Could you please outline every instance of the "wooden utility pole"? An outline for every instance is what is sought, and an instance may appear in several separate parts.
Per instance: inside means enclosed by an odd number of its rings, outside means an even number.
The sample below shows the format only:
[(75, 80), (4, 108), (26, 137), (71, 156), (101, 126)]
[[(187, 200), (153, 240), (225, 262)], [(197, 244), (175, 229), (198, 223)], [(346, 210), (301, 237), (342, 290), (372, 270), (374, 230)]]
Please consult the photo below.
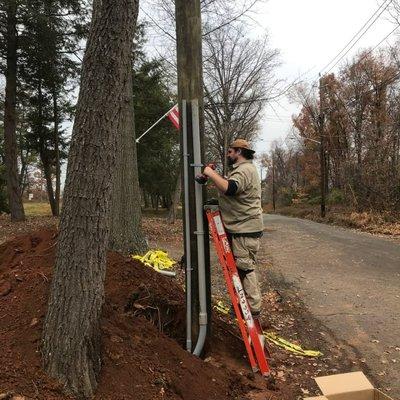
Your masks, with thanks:
[(320, 147), (320, 179), (321, 201), (320, 205), (321, 209), (321, 217), (324, 218), (326, 214), (326, 164), (325, 151), (324, 128), (325, 118), (324, 111), (325, 113), (324, 104), (324, 95), (323, 91), (324, 85), (322, 76), (320, 77), (319, 84), (319, 94), (320, 98), (319, 113), (319, 125)]
[[(188, 105), (191, 100), (198, 99), (199, 113), (202, 160), (204, 160), (204, 119), (202, 65), (202, 44), (201, 23), (200, 0), (175, 0), (177, 53), (178, 81), (178, 89), (179, 109), (183, 111), (182, 100), (186, 100)], [(199, 315), (198, 268), (196, 234), (195, 188), (194, 173), (194, 168), (189, 167), (189, 209), (191, 265), (192, 269), (191, 278), (191, 284), (192, 294), (191, 298), (192, 310), (192, 330), (193, 340), (198, 335), (199, 323), (197, 316)], [(208, 315), (211, 316), (211, 290), (209, 252), (209, 241), (205, 240), (206, 275)], [(193, 139), (191, 111), (189, 107), (187, 117), (187, 130), (189, 161), (189, 165), (194, 163), (193, 152)], [(180, 112), (180, 136), (182, 145), (182, 112)], [(208, 238), (208, 225), (205, 221), (206, 233), (204, 238)], [(202, 194), (205, 199), (205, 187)]]
[(275, 157), (273, 152), (272, 157), (272, 196), (273, 210), (276, 211), (276, 197), (275, 172)]

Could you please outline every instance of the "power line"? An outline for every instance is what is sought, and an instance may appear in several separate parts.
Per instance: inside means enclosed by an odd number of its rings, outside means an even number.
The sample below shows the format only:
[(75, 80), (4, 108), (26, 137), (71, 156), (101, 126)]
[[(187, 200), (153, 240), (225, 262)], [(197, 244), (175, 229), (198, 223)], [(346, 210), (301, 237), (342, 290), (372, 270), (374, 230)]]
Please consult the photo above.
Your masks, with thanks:
[[(333, 69), (349, 52), (367, 32), (392, 2), (394, 0), (389, 0), (385, 6), (385, 2), (380, 5), (379, 7), (368, 20), (352, 38), (340, 52), (321, 70), (321, 72), (327, 68), (332, 62), (337, 61), (324, 73), (327, 73)], [(346, 51), (346, 49), (351, 43), (351, 45)], [(352, 43), (357, 36), (359, 37)], [(342, 52), (345, 51), (345, 53), (341, 55)], [(340, 56), (339, 60), (336, 58)], [(381, 9), (384, 5), (384, 7), (381, 11)], [(363, 32), (363, 30), (366, 26), (366, 28)]]
[(272, 122), (277, 122), (286, 123), (291, 121), (293, 119), (290, 117), (277, 118), (269, 117), (265, 117), (264, 115), (263, 119)]
[[(400, 28), (400, 25), (398, 25), (391, 31), (370, 50), (361, 57), (358, 61), (359, 63), (363, 60), (375, 50), (385, 41), (397, 30)], [(383, 84), (390, 83), (391, 81), (395, 81), (399, 76), (400, 78), (400, 73), (398, 73), (383, 82), (380, 83)], [(308, 93), (305, 100), (305, 103), (308, 103), (308, 100), (311, 94), (312, 89), (316, 87), (316, 80), (314, 80), (313, 84), (312, 84)], [(345, 105), (343, 101), (335, 90), (334, 91), (335, 95), (341, 103), (342, 103), (344, 107)], [(374, 89), (369, 89), (371, 90), (364, 91), (363, 94), (366, 94), (374, 91)], [(348, 111), (346, 107), (345, 108), (345, 109), (348, 114)]]
[[(283, 88), (281, 92), (277, 94), (270, 97), (260, 97), (251, 99), (251, 98), (235, 101), (219, 102), (213, 101), (211, 104), (210, 102), (206, 103), (204, 107), (206, 108), (219, 107), (224, 107), (228, 105), (243, 105), (251, 103), (258, 103), (269, 102), (273, 100), (277, 100), (278, 99), (284, 95), (293, 87), (298, 83), (295, 81), (286, 86), (286, 88)], [(214, 90), (214, 92), (221, 89), (219, 88)]]
[(387, 34), (382, 40), (369, 51), (366, 53), (357, 61), (358, 63), (365, 59), (368, 55), (369, 55), (378, 47), (385, 41), (398, 29), (399, 29), (400, 25), (397, 25), (394, 29)]
[[(307, 103), (312, 91), (316, 86), (316, 84), (323, 71), (328, 67), (336, 60), (337, 60), (334, 65), (330, 67), (330, 68), (326, 73), (335, 67), (348, 53), (361, 38), (372, 26), (380, 16), (387, 8), (391, 4), (393, 0), (385, 0), (371, 16), (346, 44), (339, 53), (328, 62), (320, 71), (316, 78), (312, 80), (311, 86), (305, 98), (305, 103)], [(398, 26), (389, 33), (389, 34), (374, 47), (370, 52), (374, 51), (380, 44), (384, 41), (393, 33), (397, 30), (399, 26)], [(345, 54), (341, 55), (353, 41), (363, 30), (366, 26), (367, 28), (352, 45), (346, 52)], [(370, 53), (368, 53), (364, 56), (366, 56)], [(338, 60), (336, 59), (341, 56)], [(368, 27), (367, 26), (370, 23)]]

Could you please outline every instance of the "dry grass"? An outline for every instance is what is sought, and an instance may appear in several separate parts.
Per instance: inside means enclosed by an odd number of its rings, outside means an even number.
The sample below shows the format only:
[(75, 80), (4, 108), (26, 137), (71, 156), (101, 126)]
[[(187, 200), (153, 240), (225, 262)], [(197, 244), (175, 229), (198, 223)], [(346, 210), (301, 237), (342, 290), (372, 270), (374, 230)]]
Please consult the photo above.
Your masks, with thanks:
[(27, 217), (40, 216), (51, 216), (51, 211), (50, 204), (46, 202), (26, 202), (25, 201), (24, 206), (25, 213)]
[(284, 207), (278, 208), (276, 212), (285, 215), (312, 220), (319, 222), (342, 226), (351, 228), (376, 234), (382, 234), (396, 237), (400, 237), (400, 217), (399, 213), (393, 212), (385, 212), (381, 213), (369, 211), (359, 212), (341, 207), (329, 207), (325, 218), (321, 218), (319, 206), (300, 205)]

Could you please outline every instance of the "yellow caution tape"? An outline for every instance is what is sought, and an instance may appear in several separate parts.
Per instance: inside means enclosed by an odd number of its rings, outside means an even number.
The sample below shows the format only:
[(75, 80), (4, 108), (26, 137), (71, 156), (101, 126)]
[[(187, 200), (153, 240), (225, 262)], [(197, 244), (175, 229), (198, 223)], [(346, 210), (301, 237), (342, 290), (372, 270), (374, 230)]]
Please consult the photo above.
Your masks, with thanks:
[(226, 314), (226, 315), (229, 314), (230, 308), (225, 305), (224, 304), (222, 301), (219, 301), (212, 307), (221, 313)]
[(132, 255), (131, 258), (138, 260), (142, 262), (147, 266), (159, 271), (171, 269), (177, 263), (173, 259), (169, 258), (168, 253), (161, 250), (149, 250), (144, 256), (136, 255)]
[[(319, 351), (315, 350), (305, 350), (299, 345), (290, 342), (272, 332), (267, 332), (263, 331), (263, 334), (267, 340), (273, 343), (278, 346), (298, 355), (310, 357), (319, 357), (323, 355), (323, 353)], [(229, 307), (228, 307), (221, 301), (219, 301), (212, 307), (221, 313), (228, 315), (230, 311)]]
[(278, 346), (285, 349), (298, 355), (310, 357), (319, 357), (323, 355), (323, 353), (319, 351), (315, 350), (307, 350), (303, 349), (300, 345), (297, 345), (286, 340), (272, 332), (266, 332), (264, 331), (263, 333), (266, 339)]

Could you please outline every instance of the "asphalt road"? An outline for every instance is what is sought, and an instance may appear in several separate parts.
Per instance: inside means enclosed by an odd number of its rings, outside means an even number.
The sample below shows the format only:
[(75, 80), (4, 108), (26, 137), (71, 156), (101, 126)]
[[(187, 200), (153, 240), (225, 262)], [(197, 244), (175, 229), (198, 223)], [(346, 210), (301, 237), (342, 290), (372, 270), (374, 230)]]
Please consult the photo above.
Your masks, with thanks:
[(263, 251), (273, 259), (272, 273), (293, 286), (311, 313), (338, 338), (342, 339), (358, 353), (371, 380), (390, 393), (394, 399), (400, 399), (400, 242), (342, 228), (316, 223), (311, 221), (277, 215), (265, 215), (266, 231), (263, 240)]

